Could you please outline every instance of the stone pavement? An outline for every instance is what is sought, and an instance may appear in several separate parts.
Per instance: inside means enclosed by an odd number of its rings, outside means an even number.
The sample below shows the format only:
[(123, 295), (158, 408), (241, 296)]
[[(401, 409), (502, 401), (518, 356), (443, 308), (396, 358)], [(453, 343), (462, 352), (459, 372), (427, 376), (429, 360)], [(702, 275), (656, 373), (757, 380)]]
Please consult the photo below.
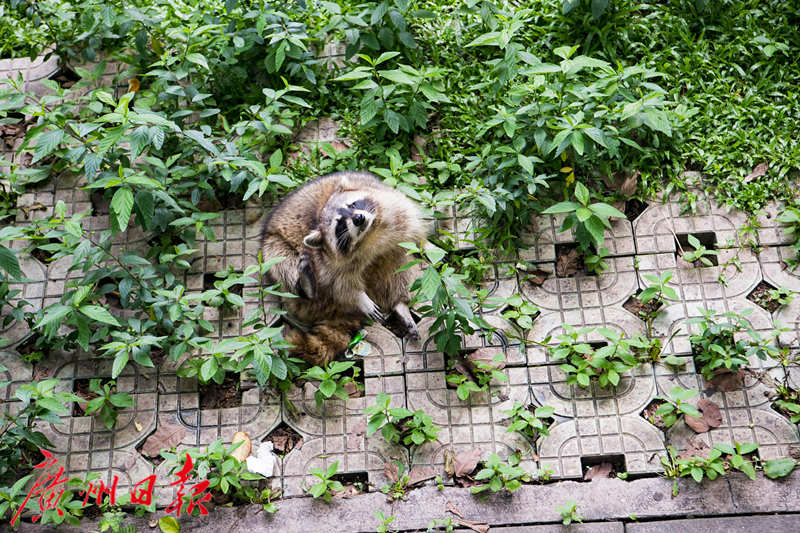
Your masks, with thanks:
[[(575, 241), (570, 233), (558, 233), (559, 217), (541, 216), (524, 228), (523, 245), (513, 257), (498, 258), (483, 284), (493, 297), (518, 293), (541, 310), (531, 330), (521, 331), (499, 316), (500, 310), (485, 308), (479, 312), (499, 330), (488, 337), (466, 335), (461, 343), (466, 351), (484, 347), (505, 354), (507, 382), (462, 402), (445, 382), (445, 359), (426, 334), (430, 320), (421, 322), (422, 341), (406, 344), (381, 326), (368, 327), (363, 361), (365, 396), (348, 402), (330, 401), (318, 409), (313, 398), (313, 383), (289, 392), (297, 412), (289, 412), (274, 393), (244, 384), (240, 406), (201, 410), (197, 380), (177, 378), (175, 362), (167, 362), (150, 372), (129, 364), (118, 381), (118, 391), (131, 393), (137, 406), (122, 411), (114, 432), (92, 417), (64, 416), (61, 423), (41, 426), (70, 477), (98, 471), (107, 481), (118, 475), (120, 492), (152, 473), (158, 474), (160, 506), (172, 500), (165, 463), (156, 467), (136, 448), (162, 424), (179, 424), (188, 430), (178, 449), (207, 445), (217, 439), (229, 442), (236, 431), (245, 431), (256, 444), (267, 439), (277, 427), (289, 427), (303, 437), (303, 445), (279, 459), (278, 473), (270, 482), (288, 497), (303, 496), (311, 467), (323, 468), (338, 460), (340, 472), (361, 474), (376, 488), (385, 485), (384, 463), (397, 459), (444, 474), (445, 452), (479, 448), (485, 458), (491, 451), (505, 457), (517, 449), (524, 451), (523, 466), (532, 471), (551, 470), (553, 480), (580, 479), (587, 464), (608, 458), (621, 459), (624, 471), (634, 476), (657, 475), (667, 442), (683, 451), (692, 439), (714, 443), (757, 442), (761, 459), (790, 456), (800, 448), (799, 427), (771, 408), (774, 380), (786, 380), (797, 389), (797, 368), (784, 369), (774, 361), (751, 360), (752, 371), (736, 391), (718, 391), (695, 372), (686, 320), (699, 315), (698, 308), (749, 312), (755, 329), (771, 332), (775, 321), (787, 327), (778, 342), (800, 355), (800, 298), (771, 314), (745, 297), (762, 282), (800, 292), (800, 276), (782, 265), (792, 255), (781, 226), (775, 222), (778, 205), (767, 208), (754, 238), (760, 254), (742, 246), (746, 216), (700, 201), (696, 213), (685, 213), (677, 195), (662, 202), (653, 200), (634, 220), (615, 220), (605, 245), (610, 251), (609, 270), (599, 275), (562, 278), (551, 275), (538, 287), (509, 269), (522, 260), (553, 273), (557, 248)], [(666, 352), (684, 359), (687, 366), (677, 370), (660, 364), (646, 364), (611, 388), (567, 386), (564, 374), (544, 350), (519, 339), (538, 340), (561, 331), (561, 325), (605, 327), (627, 334), (644, 333), (644, 323), (622, 305), (647, 284), (644, 274), (674, 273), (671, 284), (682, 299), (663, 310), (655, 324), (655, 334), (670, 339)], [(238, 271), (256, 262), (262, 205), (226, 211), (213, 224), (216, 242), (202, 241), (184, 280), (189, 291), (202, 291), (205, 277), (230, 267)], [(391, 395), (394, 406), (425, 410), (441, 429), (438, 441), (423, 446), (412, 458), (402, 447), (387, 445), (379, 435), (363, 435), (363, 410), (381, 391)], [(698, 437), (681, 421), (665, 434), (640, 414), (656, 396), (678, 384), (702, 391), (694, 400), (708, 397), (721, 407), (722, 425)], [(97, 231), (108, 228), (108, 218), (79, 183), (65, 179), (48, 182), (21, 196), (18, 224), (51, 213), (57, 200), (67, 202), (68, 213), (91, 211), (84, 225)], [(17, 287), (34, 310), (58, 301), (72, 275), (69, 257), (46, 263), (29, 256), (21, 256), (23, 274), (33, 281)], [(89, 354), (59, 354), (36, 367), (36, 378), (58, 377), (64, 389), (73, 390), (78, 379), (109, 376), (109, 361), (92, 359)], [(554, 406), (556, 422), (549, 435), (533, 443), (507, 430), (506, 411), (514, 401)], [(13, 341), (0, 358), (8, 370), (0, 381), (11, 381), (0, 399), (0, 410), (15, 412), (14, 390), (34, 377), (34, 368), (22, 362), (15, 351), (30, 335), (23, 324), (0, 333)], [(523, 502), (503, 509), (520, 517), (515, 523), (554, 522), (553, 500), (535, 495), (562, 487), (596, 486), (566, 482), (525, 488), (506, 502)], [(690, 233), (714, 243), (719, 253), (718, 266), (695, 268), (678, 263), (675, 240)], [(623, 500), (587, 495), (585, 516), (590, 520), (656, 517), (639, 495), (631, 493), (623, 512), (597, 506)], [(681, 492), (697, 496), (686, 505), (706, 501), (712, 494), (723, 492), (711, 514), (800, 511), (770, 506), (745, 510), (727, 498), (730, 482), (720, 479), (695, 493), (689, 484)], [(434, 222), (438, 231), (454, 234), (459, 248), (469, 248), (469, 236), (476, 223), (461, 206), (442, 211)], [(244, 309), (225, 315), (210, 308), (207, 315), (220, 339), (246, 334), (240, 319), (259, 302), (251, 298)], [(338, 139), (333, 121), (321, 119), (297, 136), (304, 151)], [(134, 229), (117, 237), (116, 250), (148, 250), (147, 237)], [(326, 514), (329, 509), (307, 499), (290, 499), (279, 505)], [(405, 529), (425, 527), (409, 508), (400, 522)], [(541, 511), (523, 516), (519, 510), (548, 501)], [(420, 494), (440, 494), (432, 486), (409, 494), (410, 503)], [(612, 487), (640, 486), (664, 480), (644, 479)], [(379, 505), (381, 494), (358, 497)], [(625, 522), (624, 528), (636, 531), (637, 524)], [(670, 500), (667, 490), (657, 508)], [(346, 517), (345, 503), (336, 506)], [(697, 514), (690, 505), (683, 514)], [(595, 332), (588, 341), (602, 340)]]

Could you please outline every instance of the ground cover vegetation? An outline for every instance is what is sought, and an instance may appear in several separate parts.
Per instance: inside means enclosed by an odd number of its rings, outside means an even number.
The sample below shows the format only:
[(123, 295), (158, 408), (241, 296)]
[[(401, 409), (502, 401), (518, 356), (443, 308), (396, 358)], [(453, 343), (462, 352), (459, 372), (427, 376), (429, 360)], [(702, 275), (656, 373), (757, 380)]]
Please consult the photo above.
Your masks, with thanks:
[[(681, 191), (690, 210), (697, 204), (690, 184), (705, 188), (725, 202), (754, 215), (772, 199), (787, 203), (780, 217), (800, 245), (796, 184), (800, 153), (795, 127), (800, 119), (799, 7), (793, 2), (740, 0), (697, 1), (549, 0), (537, 2), (409, 0), (268, 2), (263, 0), (11, 0), (0, 7), (0, 58), (56, 54), (67, 77), (45, 81), (47, 94), (24, 94), (20, 78), (0, 88), (0, 129), (5, 137), (19, 134), (18, 158), (0, 161), (6, 176), (0, 189), (0, 296), (3, 300), (3, 326), (24, 322), (33, 332), (21, 357), (33, 364), (57, 352), (81, 350), (112, 361), (110, 375), (93, 383), (87, 413), (97, 413), (109, 429), (132, 398), (114, 387), (128, 364), (150, 369), (166, 358), (180, 364), (178, 374), (206, 385), (243, 372), (285, 394), (297, 378), (317, 382), (316, 402), (345, 398), (358, 370), (351, 362), (310, 369), (291, 356), (266, 300), (281, 295), (282, 287), (262, 285), (263, 274), (280, 259), (264, 257), (241, 272), (219, 272), (203, 292), (189, 291), (183, 279), (200, 239), (214, 239), (212, 225), (223, 209), (241, 208), (247, 201), (275, 199), (318, 174), (345, 169), (370, 169), (433, 212), (459, 203), (481, 222), (472, 238), (476, 253), (463, 255), (445, 232), (426, 250), (408, 242), (424, 272), (411, 288), (419, 314), (436, 318), (430, 332), (440, 352), (459, 357), (461, 335), (492, 330), (480, 313), (481, 293), (470, 286), (492, 268), (485, 259), (512, 250), (532, 216), (545, 212), (564, 216), (561, 231), (572, 231), (587, 272), (606, 270), (604, 239), (612, 219), (625, 216), (612, 202)], [(603, 347), (583, 341), (588, 331), (566, 330), (548, 350), (573, 386), (616, 386), (623, 375), (645, 362), (686, 363), (661, 353), (668, 340), (654, 337), (652, 323), (665, 303), (677, 298), (667, 275), (646, 278), (650, 286), (638, 296), (648, 334), (629, 339), (602, 329)], [(4, 415), (0, 446), (0, 519), (14, 514), (22, 500), (21, 487), (49, 442), (35, 427), (36, 420), (58, 423), (76, 397), (48, 379), (20, 387), (15, 394), (21, 409)], [(786, 358), (737, 314), (720, 323), (709, 315), (697, 321), (692, 342), (706, 378), (722, 369), (739, 370), (750, 356)], [(49, 216), (16, 224), (16, 197), (51, 178), (79, 183), (107, 206), (111, 229), (100, 231), (61, 201)], [(795, 464), (751, 461), (752, 445), (735, 445), (702, 460), (665, 456), (665, 474), (703, 479), (736, 468), (750, 475), (759, 466), (771, 477), (788, 474)], [(63, 298), (38, 310), (19, 299), (20, 249), (45, 262), (72, 258)], [(388, 396), (369, 408), (369, 432), (413, 448), (437, 437), (429, 415), (391, 406)], [(237, 483), (242, 467), (219, 442), (195, 458), (220, 495), (238, 501), (258, 501), (274, 512), (273, 496)], [(496, 455), (486, 459), (473, 492), (515, 490), (530, 479), (515, 456), (504, 462)], [(294, 134), (320, 116), (338, 120), (347, 144), (325, 143), (308, 155), (299, 152)], [(448, 375), (462, 402), (506, 378), (492, 359), (475, 363), (475, 373)], [(551, 408), (514, 405), (511, 429), (532, 438), (547, 434)], [(259, 302), (242, 320), (250, 333), (218, 342), (206, 310), (244, 314), (245, 299)], [(505, 299), (503, 315), (524, 333), (538, 312), (518, 295)], [(685, 391), (665, 397), (660, 416), (697, 415)], [(99, 82), (107, 61), (123, 61), (127, 86), (114, 91)], [(339, 487), (334, 462), (308, 491), (327, 500)], [(133, 228), (148, 236), (146, 249), (121, 251), (114, 239)], [(799, 416), (797, 394), (784, 383), (779, 387), (780, 405), (788, 415)], [(72, 504), (64, 516), (48, 511), (42, 521), (78, 522), (83, 509)], [(321, 50), (340, 42), (343, 55), (336, 62), (320, 58)], [(681, 177), (686, 169), (703, 171), (704, 182), (691, 184)], [(574, 504), (563, 509), (564, 521), (579, 519)], [(109, 521), (121, 519), (115, 508), (103, 508)]]

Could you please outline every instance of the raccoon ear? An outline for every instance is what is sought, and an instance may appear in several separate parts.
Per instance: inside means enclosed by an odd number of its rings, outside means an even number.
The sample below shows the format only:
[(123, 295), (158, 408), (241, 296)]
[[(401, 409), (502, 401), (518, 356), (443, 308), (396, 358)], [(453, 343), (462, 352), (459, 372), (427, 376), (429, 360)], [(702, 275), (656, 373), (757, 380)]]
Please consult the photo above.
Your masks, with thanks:
[(318, 249), (322, 247), (322, 233), (318, 230), (314, 230), (303, 238), (303, 243), (308, 247), (314, 249)]

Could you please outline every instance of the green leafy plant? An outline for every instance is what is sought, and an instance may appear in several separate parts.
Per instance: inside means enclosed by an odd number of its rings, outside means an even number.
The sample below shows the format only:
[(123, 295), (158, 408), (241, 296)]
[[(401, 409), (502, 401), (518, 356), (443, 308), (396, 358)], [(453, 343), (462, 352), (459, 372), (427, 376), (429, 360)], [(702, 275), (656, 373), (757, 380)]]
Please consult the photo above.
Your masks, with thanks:
[(571, 525), (573, 522), (582, 523), (584, 518), (577, 512), (577, 502), (574, 500), (568, 500), (567, 502), (555, 508), (559, 513), (562, 519), (562, 525)]
[[(416, 309), (425, 317), (436, 317), (430, 328), (430, 333), (438, 349), (448, 355), (456, 355), (461, 347), (461, 337), (458, 333), (473, 334), (478, 329), (491, 332), (491, 326), (475, 312), (476, 303), (471, 292), (463, 284), (464, 276), (456, 273), (454, 268), (442, 262), (447, 252), (435, 246), (426, 246), (424, 250), (414, 243), (400, 243), (411, 253), (426, 257), (430, 263), (422, 275), (412, 283), (410, 290), (413, 295), (412, 303), (417, 305)], [(422, 262), (422, 259), (417, 259), (400, 268), (406, 269)]]
[(456, 385), (456, 393), (459, 399), (466, 401), (472, 392), (487, 391), (491, 382), (508, 382), (508, 376), (500, 370), (505, 362), (504, 354), (500, 353), (495, 353), (491, 363), (480, 360), (468, 360), (463, 366), (468, 375), (461, 372), (448, 373), (446, 376), (446, 381), (451, 384)]
[(421, 410), (413, 412), (402, 407), (390, 408), (391, 399), (386, 393), (378, 393), (375, 404), (368, 406), (365, 410), (365, 415), (368, 416), (367, 435), (371, 435), (380, 430), (383, 437), (388, 443), (397, 443), (407, 446), (419, 446), (427, 442), (436, 440), (440, 429), (432, 423), (432, 418)]
[(479, 470), (475, 477), (475, 481), (483, 481), (487, 483), (473, 486), (469, 489), (472, 494), (479, 494), (487, 490), (494, 492), (505, 490), (512, 492), (521, 488), (523, 482), (529, 482), (532, 478), (523, 468), (519, 466), (520, 460), (520, 456), (518, 452), (510, 455), (507, 461), (503, 462), (497, 454), (492, 453), (484, 463), (483, 468)]
[(697, 418), (701, 418), (702, 414), (692, 405), (688, 401), (700, 392), (693, 389), (685, 389), (681, 386), (671, 388), (668, 395), (657, 396), (658, 399), (664, 402), (653, 415), (661, 417), (666, 427), (670, 427), (675, 424), (681, 415), (689, 416)]
[(335, 492), (343, 491), (344, 487), (339, 481), (332, 479), (338, 471), (338, 461), (334, 461), (326, 470), (311, 467), (310, 471), (312, 475), (320, 480), (305, 491), (316, 499), (322, 497), (326, 502), (330, 501)]
[[(687, 324), (692, 324), (698, 327), (698, 333), (690, 337), (695, 359), (700, 365), (700, 371), (706, 379), (710, 379), (716, 372), (727, 371), (735, 372), (748, 364), (748, 357), (755, 355), (763, 360), (776, 351), (752, 326), (745, 316), (753, 310), (747, 310), (740, 313), (730, 312), (718, 314), (711, 310), (699, 309), (703, 316), (687, 320)], [(748, 338), (740, 338), (741, 334), (746, 334)]]
[(243, 444), (238, 442), (226, 447), (220, 439), (203, 448), (192, 448), (176, 453), (164, 450), (160, 453), (170, 467), (170, 474), (183, 468), (187, 452), (191, 458), (193, 466), (190, 476), (209, 481), (208, 491), (217, 496), (218, 503), (235, 502), (241, 503), (253, 501), (258, 501), (262, 494), (254, 483), (246, 483), (264, 479), (262, 475), (248, 471), (245, 462), (239, 460), (231, 453)]
[[(567, 374), (567, 384), (588, 387), (594, 377), (601, 387), (618, 386), (622, 374), (638, 366), (640, 360), (632, 350), (630, 342), (623, 338), (622, 334), (608, 328), (586, 328), (576, 329), (569, 325), (563, 324), (564, 334), (557, 336), (560, 344), (548, 347), (552, 361), (566, 361), (558, 367)], [(588, 343), (577, 341), (580, 337), (596, 330), (608, 341), (605, 346), (594, 348)]]
[(486, 299), (486, 304), (491, 307), (503, 309), (501, 316), (517, 326), (523, 331), (527, 331), (533, 327), (533, 320), (540, 312), (539, 308), (523, 298), (518, 292), (505, 298), (495, 297)]
[[(358, 376), (360, 372), (359, 368), (355, 365), (355, 361), (332, 361), (324, 368), (317, 366), (312, 367), (301, 374), (301, 378), (314, 381), (318, 381), (319, 385), (314, 395), (317, 406), (321, 406), (324, 401), (335, 396), (342, 400), (347, 401), (350, 396), (346, 387), (347, 383), (354, 383), (357, 387), (359, 385), (354, 378)], [(353, 376), (343, 375), (347, 370), (351, 370)]]
[(604, 241), (606, 229), (611, 229), (609, 217), (625, 218), (624, 214), (607, 203), (601, 202), (590, 203), (590, 191), (581, 183), (576, 181), (574, 193), (577, 202), (567, 201), (556, 204), (543, 211), (544, 214), (566, 214), (559, 231), (562, 232), (574, 228), (576, 240), (582, 253), (593, 260), (586, 265), (593, 271), (602, 271), (604, 263), (601, 258), (609, 253), (605, 250), (601, 246)]
[(698, 261), (707, 266), (714, 266), (710, 258), (712, 256), (718, 256), (718, 251), (707, 249), (694, 235), (688, 234), (687, 238), (689, 245), (693, 247), (694, 251), (686, 252), (682, 251), (681, 259), (686, 262), (693, 264)]
[(642, 277), (650, 284), (635, 297), (644, 306), (648, 306), (649, 310), (641, 310), (640, 315), (645, 321), (647, 329), (647, 336), (652, 338), (652, 323), (660, 311), (660, 308), (668, 304), (667, 300), (679, 301), (680, 299), (675, 289), (668, 285), (673, 276), (672, 271), (666, 271), (660, 274), (643, 274)]
[(791, 249), (795, 252), (795, 257), (788, 261), (792, 268), (796, 268), (800, 261), (800, 208), (793, 206), (786, 206), (777, 219), (780, 223), (788, 225), (784, 230), (784, 234), (788, 236), (792, 239)]
[(554, 408), (549, 406), (543, 406), (535, 407), (532, 405), (524, 405), (520, 402), (515, 401), (511, 409), (503, 412), (511, 418), (511, 423), (506, 432), (518, 432), (524, 435), (534, 442), (541, 436), (545, 436), (549, 435), (549, 419), (554, 415)]
[(119, 393), (115, 392), (116, 383), (112, 380), (104, 383), (102, 379), (90, 379), (89, 388), (91, 392), (98, 395), (87, 403), (85, 414), (88, 415), (95, 413), (99, 413), (101, 419), (106, 427), (112, 431), (118, 417), (118, 408), (133, 407), (135, 404), (133, 399), (128, 393)]
[(390, 516), (386, 517), (382, 511), (376, 510), (375, 514), (376, 518), (379, 522), (379, 524), (376, 530), (376, 533), (392, 533), (396, 531), (395, 529), (391, 528), (390, 524), (396, 520), (397, 516)]

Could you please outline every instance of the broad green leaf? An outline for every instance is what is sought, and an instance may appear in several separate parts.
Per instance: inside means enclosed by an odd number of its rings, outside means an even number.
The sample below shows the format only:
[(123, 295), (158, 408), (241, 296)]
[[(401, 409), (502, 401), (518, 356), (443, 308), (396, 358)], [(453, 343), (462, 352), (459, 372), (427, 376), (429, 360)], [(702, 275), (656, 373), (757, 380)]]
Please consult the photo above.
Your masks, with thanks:
[(18, 260), (14, 251), (0, 244), (0, 268), (6, 271), (11, 278), (21, 278), (22, 273)]
[(206, 69), (210, 70), (207, 62), (206, 57), (201, 54), (197, 53), (191, 53), (186, 56), (187, 60), (198, 65), (202, 66)]
[(96, 305), (85, 305), (78, 308), (79, 311), (88, 317), (99, 322), (119, 327), (122, 326), (112, 314), (103, 307)]
[(793, 458), (785, 458), (775, 459), (766, 461), (764, 465), (764, 472), (767, 477), (771, 479), (776, 479), (788, 476), (793, 470), (797, 464)]
[(60, 129), (50, 130), (40, 134), (36, 138), (36, 147), (34, 152), (34, 156), (31, 162), (32, 164), (37, 162), (54, 151), (57, 146), (61, 143), (64, 137), (64, 131)]
[(130, 188), (122, 187), (115, 192), (110, 205), (112, 211), (115, 213), (116, 217), (117, 225), (120, 231), (124, 231), (128, 225), (134, 203), (134, 197)]
[(625, 218), (625, 214), (620, 211), (612, 206), (606, 203), (598, 202), (600, 203), (595, 203), (589, 206), (592, 211), (597, 214), (606, 217), (610, 217)]

